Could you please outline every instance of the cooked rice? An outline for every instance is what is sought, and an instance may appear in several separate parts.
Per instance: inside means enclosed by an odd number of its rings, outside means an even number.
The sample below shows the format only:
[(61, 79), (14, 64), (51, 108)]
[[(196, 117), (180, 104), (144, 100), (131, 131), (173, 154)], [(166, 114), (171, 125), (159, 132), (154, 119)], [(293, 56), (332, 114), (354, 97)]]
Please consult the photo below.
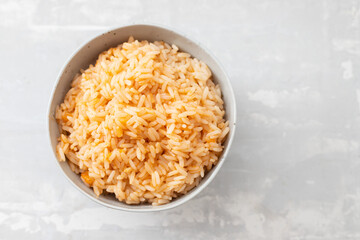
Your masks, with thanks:
[(176, 46), (159, 41), (151, 43), (147, 41), (138, 41), (130, 37), (128, 41), (99, 55), (95, 65), (91, 65), (75, 77), (63, 103), (56, 109), (56, 118), (61, 129), (57, 151), (60, 161), (68, 161), (72, 170), (80, 175), (85, 184), (93, 188), (96, 195), (104, 193), (114, 193), (117, 199), (128, 204), (136, 204), (147, 202), (157, 205), (166, 203), (197, 186), (204, 174), (216, 164), (223, 149), (222, 145), (229, 131), (228, 123), (224, 118), (224, 111), (220, 88), (211, 81), (211, 72), (206, 64), (179, 50)]

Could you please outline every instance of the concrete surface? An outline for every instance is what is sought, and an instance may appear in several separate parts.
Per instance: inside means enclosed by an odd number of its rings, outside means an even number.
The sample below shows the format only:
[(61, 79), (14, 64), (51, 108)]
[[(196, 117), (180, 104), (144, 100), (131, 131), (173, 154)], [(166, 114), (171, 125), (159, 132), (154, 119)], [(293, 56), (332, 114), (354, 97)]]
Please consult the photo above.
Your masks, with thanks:
[[(139, 1), (104, 1), (80, 0), (74, 1), (0, 0), (0, 175), (0, 239), (171, 239), (290, 239), (297, 240), (360, 239), (360, 1), (340, 1), (235, 0), (223, 1)], [(220, 59), (231, 78), (238, 102), (238, 123), (237, 136), (228, 160), (212, 184), (195, 199), (176, 209), (160, 213), (134, 214), (107, 209), (89, 200), (69, 184), (56, 165), (48, 144), (46, 125), (46, 111), (51, 90), (62, 65), (75, 49), (90, 38), (113, 27), (136, 22), (160, 23), (181, 30), (204, 44)]]

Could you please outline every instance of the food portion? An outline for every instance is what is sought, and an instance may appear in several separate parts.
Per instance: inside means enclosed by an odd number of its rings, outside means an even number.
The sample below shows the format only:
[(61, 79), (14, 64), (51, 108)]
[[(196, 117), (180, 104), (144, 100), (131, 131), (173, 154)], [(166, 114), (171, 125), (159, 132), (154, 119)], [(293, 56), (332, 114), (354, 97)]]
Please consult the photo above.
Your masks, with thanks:
[(228, 123), (224, 118), (225, 112), (220, 88), (211, 80), (211, 72), (206, 64), (181, 51), (175, 46), (159, 41), (151, 43), (147, 41), (138, 41), (130, 37), (128, 41), (99, 55), (95, 65), (91, 65), (75, 77), (63, 102), (57, 107), (56, 117), (61, 133), (57, 147), (57, 151), (60, 161), (67, 161), (73, 171), (79, 174), (84, 183), (93, 189), (96, 195), (113, 193), (118, 200), (129, 204), (150, 203), (154, 205), (164, 204), (196, 187), (206, 173), (216, 164), (223, 149), (222, 145), (229, 131)]

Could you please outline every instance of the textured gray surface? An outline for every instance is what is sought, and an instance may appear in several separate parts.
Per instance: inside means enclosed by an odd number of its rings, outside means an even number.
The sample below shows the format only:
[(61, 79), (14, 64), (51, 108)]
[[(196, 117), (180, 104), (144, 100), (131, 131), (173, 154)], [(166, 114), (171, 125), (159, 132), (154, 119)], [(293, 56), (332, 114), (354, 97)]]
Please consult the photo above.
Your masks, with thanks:
[[(269, 1), (265, 0), (253, 1), (148, 1), (24, 1), (0, 0), (0, 164), (0, 239), (98, 239), (151, 239), (162, 236), (171, 239), (339, 239), (360, 239), (360, 59), (360, 1)], [(62, 64), (79, 45), (97, 34), (117, 26), (135, 22), (147, 22), (164, 24), (181, 30), (204, 44), (220, 59), (231, 78), (238, 102), (238, 121), (237, 136), (228, 160), (212, 184), (195, 199), (173, 210), (150, 214), (134, 214), (107, 209), (90, 201), (67, 182), (55, 163), (48, 144), (45, 120), (49, 95)]]

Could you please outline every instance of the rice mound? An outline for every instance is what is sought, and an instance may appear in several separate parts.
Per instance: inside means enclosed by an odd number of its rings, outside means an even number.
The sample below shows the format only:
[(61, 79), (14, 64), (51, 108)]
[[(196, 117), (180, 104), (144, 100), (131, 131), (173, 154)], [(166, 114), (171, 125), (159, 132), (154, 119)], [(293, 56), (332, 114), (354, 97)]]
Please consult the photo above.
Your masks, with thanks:
[(138, 41), (130, 37), (128, 41), (99, 55), (95, 65), (91, 65), (75, 77), (63, 102), (57, 107), (56, 117), (61, 133), (58, 140), (57, 151), (60, 161), (67, 161), (75, 173), (80, 174), (83, 182), (93, 189), (97, 196), (104, 193), (113, 193), (118, 200), (131, 204), (147, 202), (155, 205), (164, 204), (196, 187), (207, 172), (216, 164), (223, 149), (222, 145), (229, 131), (228, 123), (224, 118), (225, 113), (220, 89), (211, 79), (211, 72), (206, 64), (179, 50), (176, 46), (159, 41), (151, 43), (147, 41)]

